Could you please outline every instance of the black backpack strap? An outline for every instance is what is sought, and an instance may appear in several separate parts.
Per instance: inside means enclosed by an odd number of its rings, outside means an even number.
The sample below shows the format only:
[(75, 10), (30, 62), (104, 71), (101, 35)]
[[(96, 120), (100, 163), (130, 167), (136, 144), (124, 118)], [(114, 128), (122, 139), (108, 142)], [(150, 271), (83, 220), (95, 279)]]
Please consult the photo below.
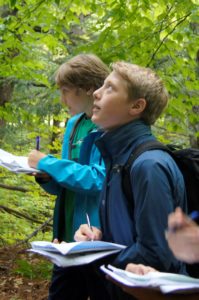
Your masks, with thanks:
[(128, 207), (131, 212), (132, 216), (134, 212), (133, 200), (132, 202), (133, 196), (132, 187), (130, 173), (131, 167), (136, 159), (144, 152), (149, 150), (153, 150), (160, 149), (166, 151), (170, 153), (171, 152), (167, 146), (158, 141), (154, 140), (150, 140), (139, 145), (133, 150), (128, 159), (126, 163), (122, 168), (121, 170), (122, 174), (121, 173), (122, 179), (122, 188), (123, 192), (125, 195), (127, 202)]

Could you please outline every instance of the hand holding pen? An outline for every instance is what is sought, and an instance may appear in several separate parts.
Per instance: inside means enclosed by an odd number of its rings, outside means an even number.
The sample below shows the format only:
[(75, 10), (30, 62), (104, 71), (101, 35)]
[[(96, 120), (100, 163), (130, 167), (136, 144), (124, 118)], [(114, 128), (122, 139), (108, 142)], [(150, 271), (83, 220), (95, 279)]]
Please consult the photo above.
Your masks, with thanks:
[(47, 155), (37, 150), (33, 150), (29, 153), (28, 158), (28, 163), (30, 167), (38, 169), (37, 168), (37, 166), (39, 161)]
[[(28, 158), (28, 162), (29, 166), (33, 168), (38, 169), (38, 165), (39, 161), (47, 155), (39, 151), (40, 149), (40, 136), (37, 136), (36, 139), (36, 149), (33, 150), (29, 153)], [(43, 182), (48, 182), (51, 178), (49, 174), (42, 172), (41, 173), (33, 172), (31, 175), (43, 180)]]
[(86, 241), (101, 240), (102, 236), (102, 232), (96, 227), (95, 226), (91, 226), (90, 221), (88, 214), (86, 214), (86, 216), (87, 224), (82, 224), (76, 232), (74, 236), (75, 241)]
[(187, 215), (184, 214), (180, 207), (179, 207), (177, 208), (176, 208), (175, 212), (174, 212), (169, 215), (168, 222), (168, 231), (173, 233), (184, 228), (185, 227), (194, 226), (196, 225), (195, 222), (199, 221), (199, 211), (194, 211)]
[(166, 237), (170, 248), (175, 256), (180, 260), (190, 263), (199, 262), (199, 227), (195, 220), (199, 218), (199, 212), (193, 212), (188, 216), (184, 214), (180, 208), (177, 208), (174, 213), (170, 213), (168, 220), (168, 229), (166, 233)]
[(28, 163), (30, 167), (37, 169), (38, 162), (47, 155), (39, 151), (40, 147), (40, 138), (38, 135), (36, 138), (36, 149), (31, 151), (28, 156)]

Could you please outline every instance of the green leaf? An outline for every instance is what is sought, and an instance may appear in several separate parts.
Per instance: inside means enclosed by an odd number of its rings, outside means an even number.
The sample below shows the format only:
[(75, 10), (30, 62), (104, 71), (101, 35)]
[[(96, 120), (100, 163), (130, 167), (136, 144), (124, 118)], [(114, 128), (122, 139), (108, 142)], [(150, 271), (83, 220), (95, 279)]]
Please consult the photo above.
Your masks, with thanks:
[(16, 5), (16, 0), (10, 0), (10, 6), (13, 7)]

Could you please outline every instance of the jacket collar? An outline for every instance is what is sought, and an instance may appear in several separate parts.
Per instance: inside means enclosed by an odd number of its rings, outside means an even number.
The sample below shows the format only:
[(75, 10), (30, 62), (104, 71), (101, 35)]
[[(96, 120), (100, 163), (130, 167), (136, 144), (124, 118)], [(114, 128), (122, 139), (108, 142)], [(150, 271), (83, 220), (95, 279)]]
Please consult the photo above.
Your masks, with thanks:
[(108, 156), (113, 158), (113, 160), (115, 159), (123, 153), (126, 153), (128, 150), (131, 151), (133, 143), (135, 146), (141, 142), (143, 138), (151, 138), (152, 136), (151, 130), (150, 126), (146, 125), (142, 120), (135, 120), (133, 121), (113, 130), (105, 132), (96, 142), (97, 147), (99, 148), (101, 153), (104, 158)]

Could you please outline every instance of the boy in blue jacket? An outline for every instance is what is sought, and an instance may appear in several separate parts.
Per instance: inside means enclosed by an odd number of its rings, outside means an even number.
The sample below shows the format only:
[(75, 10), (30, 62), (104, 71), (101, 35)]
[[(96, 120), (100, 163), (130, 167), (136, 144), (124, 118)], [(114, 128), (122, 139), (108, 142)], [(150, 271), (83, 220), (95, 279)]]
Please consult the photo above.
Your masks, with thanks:
[[(86, 222), (86, 212), (89, 216), (91, 221), (96, 227), (100, 227), (99, 216), (99, 194), (101, 190), (105, 175), (105, 168), (100, 154), (94, 143), (96, 139), (101, 133), (96, 131), (96, 126), (91, 120), (93, 101), (93, 91), (100, 87), (109, 73), (109, 69), (97, 56), (90, 54), (81, 54), (74, 57), (60, 66), (56, 75), (56, 82), (61, 92), (61, 99), (64, 105), (66, 105), (72, 117), (67, 123), (62, 150), (62, 158), (58, 159), (52, 155), (47, 155), (34, 149), (29, 155), (29, 165), (44, 172), (44, 175), (37, 175), (36, 180), (46, 191), (57, 196), (54, 212), (53, 231), (53, 238), (54, 242), (69, 242), (73, 241), (74, 233), (82, 223)], [(82, 280), (81, 267), (77, 268), (60, 268), (54, 265), (52, 280), (49, 292), (49, 300), (60, 300), (64, 299), (79, 300), (87, 300), (88, 297), (86, 285)], [(77, 284), (79, 288), (74, 288)]]
[[(106, 165), (106, 183), (101, 193), (100, 213), (101, 217), (101, 230), (93, 226), (91, 231), (86, 224), (81, 226), (74, 236), (76, 241), (95, 239), (122, 244), (128, 246), (113, 258), (107, 257), (106, 262), (124, 269), (128, 263), (147, 265), (160, 271), (182, 273), (186, 273), (184, 264), (175, 258), (169, 248), (165, 236), (168, 216), (178, 205), (186, 212), (186, 195), (183, 177), (175, 162), (169, 154), (161, 150), (152, 150), (142, 153), (131, 166), (130, 175), (133, 197), (132, 201), (133, 213), (129, 206), (121, 185), (121, 175), (120, 168), (116, 168), (116, 173), (114, 166), (125, 165), (132, 151), (140, 144), (146, 141), (155, 140), (150, 125), (154, 123), (167, 105), (168, 99), (168, 94), (160, 78), (150, 69), (123, 62), (113, 63), (113, 71), (106, 79), (103, 86), (94, 92), (94, 103), (92, 121), (106, 131), (96, 142)], [(133, 299), (117, 287), (107, 281), (107, 295), (105, 299)]]

